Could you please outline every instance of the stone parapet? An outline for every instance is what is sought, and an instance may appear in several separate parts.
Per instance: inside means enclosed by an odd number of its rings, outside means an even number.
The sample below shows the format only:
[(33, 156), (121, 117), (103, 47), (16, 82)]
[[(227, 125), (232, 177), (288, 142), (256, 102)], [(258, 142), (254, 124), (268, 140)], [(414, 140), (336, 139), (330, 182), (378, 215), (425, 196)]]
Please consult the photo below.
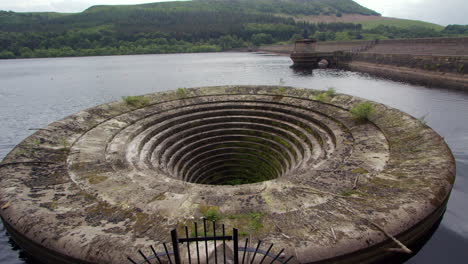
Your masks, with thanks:
[[(103, 264), (124, 263), (127, 255), (134, 255), (137, 249), (160, 245), (168, 240), (169, 231), (203, 217), (206, 207), (218, 211), (227, 229), (234, 227), (240, 228), (241, 233), (285, 249), (295, 257), (291, 263), (375, 263), (395, 254), (390, 250), (396, 246), (386, 234), (396, 237), (409, 247), (430, 230), (443, 214), (455, 178), (455, 161), (443, 138), (420, 121), (396, 109), (360, 98), (314, 90), (272, 86), (219, 86), (162, 92), (106, 104), (87, 109), (53, 123), (24, 140), (9, 153), (0, 165), (0, 216), (15, 241), (44, 263), (98, 263)], [(372, 110), (360, 120), (350, 112), (352, 108), (368, 103)], [(256, 216), (254, 225), (248, 221), (252, 215)]]

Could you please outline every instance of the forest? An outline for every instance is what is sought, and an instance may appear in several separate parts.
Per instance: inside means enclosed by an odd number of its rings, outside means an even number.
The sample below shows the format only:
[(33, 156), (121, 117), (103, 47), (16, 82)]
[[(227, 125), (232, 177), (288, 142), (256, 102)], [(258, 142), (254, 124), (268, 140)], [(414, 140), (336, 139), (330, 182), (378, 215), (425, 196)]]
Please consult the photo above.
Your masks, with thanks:
[(450, 25), (441, 31), (424, 27), (402, 28), (382, 25), (369, 29), (364, 29), (362, 25), (357, 23), (315, 23), (299, 22), (290, 16), (307, 15), (331, 15), (339, 17), (345, 14), (358, 14), (367, 16), (379, 14), (350, 0), (230, 0), (196, 0), (185, 2), (169, 2), (124, 6), (94, 6), (80, 13), (67, 14), (63, 13), (17, 13), (9, 11), (0, 11), (0, 59), (19, 58), (111, 55), (204, 52), (212, 52), (243, 48), (275, 43), (289, 43), (301, 37), (311, 37), (321, 41), (426, 37), (458, 36), (468, 34), (467, 26)]

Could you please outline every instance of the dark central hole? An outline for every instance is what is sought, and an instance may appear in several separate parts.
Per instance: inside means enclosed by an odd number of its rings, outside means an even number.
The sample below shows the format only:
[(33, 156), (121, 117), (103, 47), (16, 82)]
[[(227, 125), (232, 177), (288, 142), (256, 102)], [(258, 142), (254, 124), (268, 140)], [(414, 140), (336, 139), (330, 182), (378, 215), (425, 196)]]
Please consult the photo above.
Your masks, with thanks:
[(157, 135), (157, 139), (153, 143), (153, 151), (152, 162), (164, 170), (173, 177), (192, 183), (220, 185), (234, 185), (254, 183), (275, 179), (285, 174), (297, 166), (317, 143), (320, 136), (316, 131), (316, 125), (310, 125), (316, 121), (307, 120), (305, 115), (284, 108), (290, 108), (273, 103), (257, 102), (224, 102), (201, 105), (197, 110), (180, 111), (165, 118), (164, 122), (154, 123), (157, 128), (151, 135)]

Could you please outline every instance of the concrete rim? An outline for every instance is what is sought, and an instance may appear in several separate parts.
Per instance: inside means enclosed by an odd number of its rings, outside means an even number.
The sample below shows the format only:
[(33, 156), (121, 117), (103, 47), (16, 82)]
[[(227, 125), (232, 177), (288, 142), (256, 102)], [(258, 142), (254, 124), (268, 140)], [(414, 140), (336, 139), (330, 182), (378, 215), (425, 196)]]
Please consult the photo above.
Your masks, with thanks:
[[(398, 110), (373, 102), (375, 113), (369, 122), (358, 121), (348, 112), (351, 108), (367, 100), (342, 94), (325, 96), (322, 91), (273, 86), (222, 86), (186, 89), (145, 95), (147, 105), (133, 106), (120, 101), (87, 109), (53, 123), (24, 140), (0, 164), (0, 214), (7, 227), (21, 237), (25, 247), (34, 244), (33, 255), (41, 255), (40, 249), (46, 249), (63, 263), (124, 263), (126, 255), (134, 255), (137, 249), (168, 241), (169, 230), (180, 224), (190, 223), (208, 209), (216, 209), (226, 217), (222, 221), (228, 226), (250, 226), (244, 230), (254, 237), (284, 248), (300, 263), (326, 262), (341, 256), (349, 257), (336, 263), (354, 259), (359, 263), (372, 262), (370, 256), (383, 256), (390, 245), (383, 233), (371, 225), (369, 221), (379, 225), (392, 235), (410, 242), (405, 236), (411, 229), (413, 239), (422, 235), (442, 213), (454, 182), (455, 172), (454, 159), (443, 138), (418, 120)], [(235, 186), (198, 184), (196, 179), (217, 175), (206, 170), (196, 172), (200, 163), (208, 167), (217, 166), (207, 162), (213, 157), (220, 157), (227, 152), (212, 154), (217, 150), (202, 151), (205, 145), (193, 146), (194, 159), (186, 158), (178, 150), (196, 143), (206, 134), (199, 130), (199, 136), (184, 135), (193, 114), (200, 114), (200, 124), (210, 127), (208, 142), (221, 137), (224, 143), (238, 140), (238, 133), (227, 135), (217, 126), (241, 124), (242, 138), (251, 138), (254, 130), (258, 145), (269, 146), (277, 145), (277, 149), (256, 148), (255, 153), (269, 153), (259, 157), (266, 181)], [(252, 213), (260, 215), (261, 227), (251, 228)], [(216, 115), (209, 116), (212, 109), (229, 118), (215, 124)], [(163, 129), (165, 121), (172, 126), (188, 125), (179, 131)], [(189, 143), (171, 149), (181, 137)], [(182, 109), (188, 121), (179, 122)], [(156, 136), (166, 132), (163, 143)], [(232, 149), (241, 145), (230, 145), (224, 149)], [(352, 188), (357, 177), (358, 188)], [(253, 141), (241, 141), (244, 145)]]

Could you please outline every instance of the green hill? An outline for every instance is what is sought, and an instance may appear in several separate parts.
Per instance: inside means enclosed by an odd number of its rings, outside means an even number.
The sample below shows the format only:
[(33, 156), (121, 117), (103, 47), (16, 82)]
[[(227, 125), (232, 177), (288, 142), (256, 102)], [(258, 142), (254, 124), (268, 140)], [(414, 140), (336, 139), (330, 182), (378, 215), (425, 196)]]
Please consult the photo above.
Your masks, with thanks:
[(218, 51), (277, 42), (286, 42), (304, 35), (317, 38), (321, 41), (328, 40), (359, 39), (378, 36), (382, 38), (409, 37), (416, 31), (418, 36), (436, 36), (441, 33), (432, 29), (401, 29), (393, 25), (372, 27), (370, 22), (363, 22), (364, 26), (351, 23), (313, 23), (297, 21), (296, 17), (312, 16), (339, 17), (347, 15), (378, 18), (379, 14), (350, 0), (195, 0), (191, 1), (164, 2), (136, 5), (105, 5), (93, 6), (80, 13), (63, 14), (59, 13), (21, 13), (0, 11), (0, 58), (77, 56), (88, 55), (132, 54)]
[(362, 24), (364, 30), (365, 29), (371, 29), (375, 28), (379, 26), (389, 26), (409, 29), (407, 28), (422, 27), (430, 29), (433, 29), (437, 31), (441, 31), (445, 28), (442, 26), (437, 24), (421, 21), (416, 20), (398, 19), (391, 19), (387, 20), (377, 20), (371, 21), (355, 22), (358, 24)]
[[(180, 24), (189, 27), (193, 23), (200, 25), (207, 25), (211, 28), (213, 24), (222, 24), (227, 25), (231, 22), (250, 23), (248, 22), (285, 23), (279, 18), (271, 18), (275, 14), (306, 15), (334, 15), (347, 14), (378, 15), (378, 13), (361, 6), (350, 0), (196, 0), (192, 1), (165, 2), (137, 5), (123, 5), (115, 6), (109, 5), (93, 6), (81, 13), (71, 14), (43, 13), (22, 13), (4, 12), (0, 13), (0, 30), (12, 32), (51, 31), (57, 31), (69, 29), (80, 29), (111, 24), (116, 26), (129, 25), (140, 25), (144, 27), (138, 31), (172, 31), (175, 29), (166, 27), (176, 24)], [(151, 26), (151, 30), (144, 26)]]

